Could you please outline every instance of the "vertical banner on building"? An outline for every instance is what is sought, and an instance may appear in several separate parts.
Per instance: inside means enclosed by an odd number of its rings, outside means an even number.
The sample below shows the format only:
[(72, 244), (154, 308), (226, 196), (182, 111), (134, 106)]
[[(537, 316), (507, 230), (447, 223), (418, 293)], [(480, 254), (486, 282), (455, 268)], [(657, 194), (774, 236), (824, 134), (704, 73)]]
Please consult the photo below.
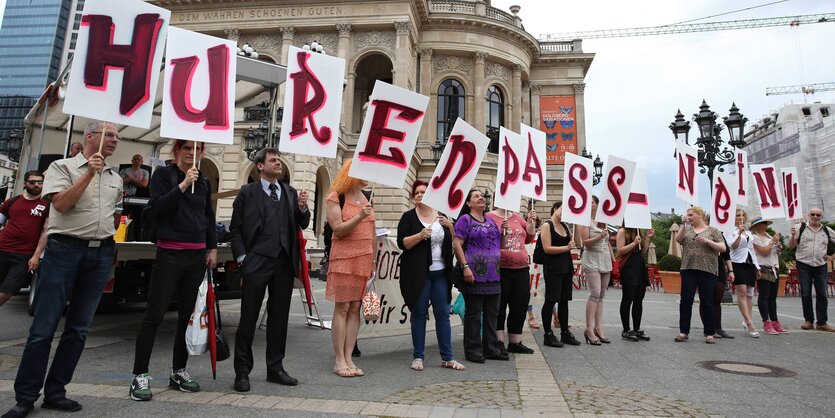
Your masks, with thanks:
[(575, 96), (540, 96), (540, 129), (546, 133), (547, 159), (547, 165), (561, 165), (565, 163), (565, 153), (572, 153), (577, 154), (577, 137)]
[(542, 201), (547, 201), (546, 188), (546, 133), (521, 123), (520, 131), (523, 141), (527, 142), (526, 154), (522, 160), (522, 178), (521, 183), (522, 191), (522, 195), (531, 198)]
[(565, 222), (578, 225), (589, 226), (591, 222), (591, 215), (592, 193), (593, 182), (592, 177), (594, 172), (592, 160), (570, 153), (565, 155), (565, 161), (563, 181), (562, 212), (562, 220)]
[(280, 151), (297, 154), (331, 158), (336, 158), (342, 103), (343, 83), (345, 76), (345, 59), (321, 54), (290, 46), (288, 53), (287, 75), (284, 102), (284, 109), (279, 147)]
[(676, 197), (681, 200), (690, 205), (698, 206), (699, 191), (698, 166), (698, 150), (681, 142), (676, 142), (677, 152), (677, 174)]
[(736, 202), (738, 206), (748, 207), (748, 201), (749, 197), (748, 193), (749, 189), (749, 175), (748, 152), (738, 148), (735, 152), (735, 160), (736, 174), (738, 189)]
[(625, 215), (629, 195), (635, 175), (636, 167), (636, 163), (613, 155), (609, 155), (606, 165), (607, 169), (601, 180), (602, 187), (601, 196), (595, 219), (598, 222), (614, 225), (621, 225)]
[(463, 205), (474, 180), (489, 144), (489, 139), (483, 134), (458, 117), (454, 125), (437, 166), (429, 182), (429, 186), (423, 199), (424, 204), (452, 217), (457, 217)]
[(735, 226), (736, 203), (738, 199), (738, 194), (737, 175), (730, 173), (717, 171), (713, 174), (716, 176), (713, 184), (710, 214), (710, 225), (716, 228), (728, 236), (732, 233)]
[(783, 192), (781, 189), (781, 180), (773, 164), (754, 164), (750, 166), (755, 188), (754, 192), (757, 197), (757, 201), (760, 206), (762, 219), (772, 219), (783, 218), (787, 215), (782, 201), (783, 197)]
[(403, 188), (429, 101), (428, 97), (377, 80), (374, 87), (358, 141), (349, 175), (354, 178), (362, 179), (396, 188)]
[(646, 171), (641, 168), (636, 168), (635, 174), (628, 197), (624, 221), (626, 227), (631, 228), (635, 228), (648, 229), (652, 227), (651, 222), (651, 216), (649, 203), (648, 180)]
[(72, 69), (69, 74), (66, 96), (63, 109), (64, 113), (147, 129), (151, 123), (167, 31), (171, 13), (167, 10), (138, 0), (122, 0), (117, 2), (105, 0), (88, 0), (85, 5), (77, 40)]
[(236, 46), (235, 42), (178, 28), (170, 27), (168, 34), (160, 135), (167, 138), (186, 139), (195, 139), (205, 142), (228, 144), (233, 143), (236, 72)]
[(781, 168), (782, 185), (783, 189), (783, 195), (785, 204), (786, 218), (789, 220), (804, 219), (804, 211), (800, 191), (800, 186), (798, 174), (796, 167)]
[(516, 212), (520, 210), (520, 202), (522, 195), (522, 188), (521, 184), (522, 172), (522, 164), (527, 153), (527, 141), (523, 140), (522, 136), (511, 131), (502, 126), (499, 135), (498, 163), (495, 193), (494, 206)]

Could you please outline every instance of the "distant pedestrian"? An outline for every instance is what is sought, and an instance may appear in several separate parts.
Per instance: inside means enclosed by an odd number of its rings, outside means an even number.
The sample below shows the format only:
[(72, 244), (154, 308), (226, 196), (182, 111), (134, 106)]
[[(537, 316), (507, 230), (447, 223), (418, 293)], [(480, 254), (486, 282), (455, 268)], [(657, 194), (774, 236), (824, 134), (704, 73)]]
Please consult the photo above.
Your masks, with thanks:
[(70, 147), (69, 152), (68, 158), (74, 157), (83, 150), (84, 146), (79, 142), (73, 142)]
[(749, 295), (749, 289), (753, 290), (756, 281), (760, 276), (760, 267), (754, 246), (753, 234), (747, 228), (747, 215), (743, 209), (736, 209), (736, 225), (730, 238), (730, 255), (733, 269), (730, 274), (737, 294), (737, 303), (744, 320), (744, 327), (749, 336), (756, 338), (760, 336), (755, 327), (751, 316), (752, 310), (752, 295)]
[(700, 312), (706, 338), (705, 342), (709, 344), (715, 344), (715, 332), (713, 294), (716, 284), (718, 270), (717, 261), (719, 254), (727, 249), (726, 245), (721, 233), (716, 228), (708, 226), (704, 210), (696, 205), (687, 210), (684, 226), (680, 229), (675, 238), (678, 243), (682, 245), (681, 284), (680, 317), (680, 333), (674, 338), (678, 343), (689, 339), (693, 303), (695, 295), (698, 288), (700, 303), (705, 307)]
[[(654, 230), (650, 229), (641, 237), (638, 229), (622, 227), (618, 230), (616, 242), (620, 273), (620, 280), (622, 288), (622, 298), (620, 306), (620, 316), (623, 328), (622, 339), (635, 342), (641, 340), (649, 342), (650, 338), (641, 328), (643, 308), (642, 303), (646, 293), (646, 288), (650, 285), (646, 263), (646, 258), (649, 250), (651, 239), (654, 235)], [(630, 328), (630, 310), (633, 327)]]
[(760, 266), (760, 276), (758, 280), (759, 295), (758, 300), (758, 308), (763, 321), (763, 332), (773, 335), (783, 333), (789, 333), (782, 326), (777, 316), (777, 298), (779, 283), (778, 275), (779, 267), (779, 254), (782, 249), (779, 234), (769, 235), (766, 231), (771, 221), (766, 221), (760, 217), (753, 220), (750, 229), (754, 237), (754, 246), (757, 252)]
[[(572, 280), (574, 270), (571, 255), (571, 251), (576, 248), (575, 242), (566, 224), (561, 221), (562, 208), (562, 201), (557, 201), (552, 206), (550, 219), (544, 222), (540, 229), (540, 237), (546, 260), (543, 265), (545, 281), (545, 299), (541, 313), (543, 323), (544, 337), (544, 345), (552, 347), (562, 347), (566, 344), (573, 345), (581, 345), (569, 330), (568, 318), (569, 314), (569, 302), (572, 298), (573, 285)], [(551, 323), (555, 304), (557, 304), (557, 314), (561, 331), (561, 338), (557, 339), (552, 330)]]
[[(828, 254), (827, 249), (829, 243), (835, 243), (835, 231), (821, 223), (822, 217), (822, 209), (813, 206), (808, 213), (808, 222), (791, 228), (791, 234), (788, 244), (789, 248), (797, 248), (795, 255), (800, 282), (803, 313), (805, 322), (800, 326), (808, 331), (814, 327), (818, 330), (830, 332), (835, 332), (834, 328), (827, 323), (827, 261), (834, 260), (835, 256)], [(813, 285), (816, 296), (817, 323), (815, 321), (815, 313), (812, 308), (812, 293)]]
[(602, 343), (611, 343), (605, 336), (603, 326), (603, 301), (610, 282), (613, 265), (614, 255), (610, 243), (610, 233), (606, 224), (595, 221), (599, 200), (597, 196), (593, 196), (591, 207), (591, 221), (590, 226), (576, 226), (576, 234), (583, 248), (581, 262), (589, 291), (589, 296), (587, 300), (585, 310), (586, 328), (584, 332), (584, 340), (589, 344), (598, 346)]

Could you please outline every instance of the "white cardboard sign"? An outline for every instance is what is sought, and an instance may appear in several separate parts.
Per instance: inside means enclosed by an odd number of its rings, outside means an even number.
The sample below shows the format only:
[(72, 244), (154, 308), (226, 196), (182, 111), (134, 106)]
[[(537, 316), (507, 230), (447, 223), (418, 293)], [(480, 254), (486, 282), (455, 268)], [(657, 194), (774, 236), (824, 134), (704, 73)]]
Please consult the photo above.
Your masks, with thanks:
[(636, 163), (613, 155), (609, 155), (606, 165), (607, 169), (601, 180), (602, 188), (600, 201), (595, 218), (597, 222), (615, 225), (621, 225), (625, 214), (629, 195), (635, 175)]
[(565, 160), (563, 182), (563, 193), (562, 200), (563, 204), (562, 217), (561, 219), (565, 222), (578, 225), (589, 226), (591, 222), (592, 188), (593, 186), (593, 163), (591, 159), (585, 158), (573, 153), (565, 153)]
[(716, 228), (727, 236), (730, 236), (735, 227), (735, 218), (738, 195), (737, 175), (725, 172), (716, 171), (712, 192), (710, 216), (710, 225)]
[(749, 197), (748, 193), (750, 184), (749, 173), (748, 152), (744, 150), (738, 149), (734, 151), (736, 156), (735, 158), (736, 174), (738, 188), (737, 195), (738, 193), (737, 206), (748, 207), (748, 201)]
[(624, 221), (626, 227), (631, 228), (649, 229), (652, 228), (649, 201), (648, 180), (646, 170), (637, 167), (628, 197)]
[(352, 178), (358, 178), (397, 188), (403, 188), (425, 115), (425, 111), (429, 101), (428, 97), (377, 80), (371, 96), (349, 174)]
[(521, 160), (522, 164), (522, 180), (521, 178), (522, 195), (528, 197), (541, 201), (547, 201), (546, 186), (546, 163), (547, 159), (546, 138), (545, 132), (533, 128), (525, 124), (521, 124), (520, 131), (523, 141), (527, 141), (526, 153), (525, 157)]
[(137, 0), (88, 0), (85, 5), (77, 40), (72, 67), (69, 76), (63, 113), (146, 129), (150, 127), (162, 60), (171, 11)]
[(677, 154), (677, 174), (676, 197), (681, 200), (690, 205), (698, 206), (699, 190), (698, 161), (698, 150), (681, 142), (676, 142)]
[(290, 46), (288, 54), (287, 74), (279, 149), (283, 152), (321, 157), (335, 158), (337, 153), (342, 103), (343, 83), (345, 75), (345, 59), (324, 55)]
[(786, 218), (789, 220), (804, 219), (804, 209), (802, 203), (800, 187), (800, 181), (796, 167), (781, 168), (781, 175), (786, 214)]
[(165, 80), (162, 107), (160, 135), (164, 137), (224, 144), (232, 144), (234, 135), (234, 121), (236, 70), (236, 46), (235, 42), (174, 27), (170, 27), (166, 52)]
[(429, 182), (429, 186), (423, 199), (424, 204), (452, 217), (457, 217), (463, 205), (481, 164), (490, 140), (483, 134), (458, 117), (451, 132), (439, 162)]
[(781, 186), (781, 179), (773, 164), (755, 164), (750, 166), (755, 188), (754, 192), (761, 209), (761, 215), (763, 219), (771, 219), (784, 218), (786, 213), (783, 201), (783, 192)]
[(521, 183), (522, 173), (522, 169), (521, 164), (527, 154), (528, 143), (521, 136), (501, 126), (499, 136), (498, 163), (495, 193), (494, 206), (516, 212), (520, 210), (520, 202), (522, 194), (522, 187)]

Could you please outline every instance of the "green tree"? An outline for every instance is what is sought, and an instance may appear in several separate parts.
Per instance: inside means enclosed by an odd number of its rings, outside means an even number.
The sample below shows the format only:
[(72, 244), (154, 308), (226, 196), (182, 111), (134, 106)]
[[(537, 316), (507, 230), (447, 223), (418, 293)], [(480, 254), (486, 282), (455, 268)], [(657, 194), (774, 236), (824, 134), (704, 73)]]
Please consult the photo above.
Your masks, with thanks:
[(657, 247), (655, 248), (656, 254), (656, 259), (660, 260), (663, 256), (667, 254), (669, 248), (671, 235), (670, 228), (673, 223), (677, 223), (680, 227), (682, 223), (680, 215), (672, 215), (669, 219), (663, 220), (653, 220), (652, 224), (655, 234), (652, 239), (653, 244)]

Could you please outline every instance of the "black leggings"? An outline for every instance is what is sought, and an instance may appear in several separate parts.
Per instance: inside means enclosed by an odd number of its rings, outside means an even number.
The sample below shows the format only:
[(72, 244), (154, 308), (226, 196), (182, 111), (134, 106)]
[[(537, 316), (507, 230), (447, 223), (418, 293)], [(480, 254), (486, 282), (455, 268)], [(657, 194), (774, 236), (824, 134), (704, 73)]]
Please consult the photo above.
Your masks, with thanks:
[(773, 282), (766, 280), (758, 280), (758, 287), (759, 292), (758, 299), (758, 308), (763, 321), (778, 321), (776, 301), (779, 285), (778, 279)]
[(530, 299), (529, 268), (513, 269), (500, 268), (501, 284), (501, 296), (498, 317), (497, 330), (504, 330), (506, 321), (509, 334), (522, 334), (523, 325), (526, 317), (526, 312)]
[(622, 298), (620, 306), (620, 315), (624, 331), (628, 331), (631, 329), (629, 325), (629, 319), (630, 307), (635, 331), (641, 330), (640, 329), (642, 314), (642, 302), (646, 293), (646, 286), (642, 285), (623, 285)]
[[(718, 330), (724, 329), (722, 327), (722, 302), (727, 284), (725, 281), (721, 281), (717, 280), (714, 289), (713, 297), (714, 313), (714, 319), (715, 329)], [(700, 311), (700, 315), (703, 314), (704, 305), (700, 303), (699, 309)]]

